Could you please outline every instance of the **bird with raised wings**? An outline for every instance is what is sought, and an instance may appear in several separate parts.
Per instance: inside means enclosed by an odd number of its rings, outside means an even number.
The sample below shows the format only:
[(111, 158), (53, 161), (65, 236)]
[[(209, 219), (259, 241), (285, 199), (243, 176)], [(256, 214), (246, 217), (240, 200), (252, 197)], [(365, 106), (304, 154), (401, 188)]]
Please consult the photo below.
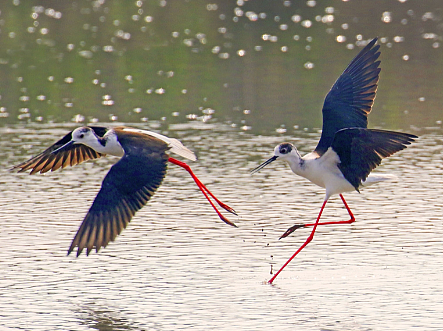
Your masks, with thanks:
[[(319, 143), (313, 152), (302, 157), (294, 145), (288, 142), (282, 143), (275, 147), (273, 156), (252, 171), (254, 173), (262, 169), (267, 165), (276, 160), (282, 160), (288, 163), (294, 173), (305, 178), (326, 190), (325, 198), (315, 223), (307, 224), (297, 224), (287, 230), (281, 238), (286, 237), (298, 228), (313, 226), (311, 233), (304, 243), (268, 282), (271, 283), (286, 266), (313, 238), (318, 225), (335, 224), (348, 224), (354, 222), (355, 218), (341, 193), (355, 190), (359, 192), (360, 187), (369, 185), (392, 178), (392, 176), (370, 174), (371, 171), (381, 163), (382, 159), (402, 150), (412, 143), (417, 136), (411, 134), (391, 131), (371, 129), (367, 128), (368, 121), (367, 116), (371, 112), (376, 94), (380, 71), (378, 59), (380, 55), (379, 45), (376, 45), (377, 37), (367, 44), (351, 62), (334, 84), (325, 99), (322, 111), (323, 117), (322, 131)], [(319, 222), (322, 213), (329, 198), (335, 194), (339, 195), (351, 218), (347, 221), (325, 222)]]

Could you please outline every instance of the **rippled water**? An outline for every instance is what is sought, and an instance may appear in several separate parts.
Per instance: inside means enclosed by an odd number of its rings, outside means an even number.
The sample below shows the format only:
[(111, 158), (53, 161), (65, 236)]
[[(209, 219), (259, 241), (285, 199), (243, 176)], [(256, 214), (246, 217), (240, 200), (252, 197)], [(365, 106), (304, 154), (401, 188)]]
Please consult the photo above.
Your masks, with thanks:
[[(292, 136), (255, 136), (233, 130), (222, 124), (191, 124), (171, 125), (168, 135), (179, 138), (199, 155), (199, 161), (192, 164), (194, 171), (220, 199), (237, 210), (240, 217), (229, 217), (240, 226), (234, 229), (220, 221), (186, 172), (170, 164), (165, 181), (149, 204), (137, 213), (125, 231), (112, 243), (98, 254), (76, 258), (66, 255), (67, 248), (98, 190), (105, 173), (114, 160), (106, 158), (45, 175), (16, 174), (5, 170), (38, 152), (69, 130), (73, 126), (49, 125), (4, 127), (0, 129), (2, 191), (0, 192), (2, 229), (0, 233), (0, 325), (9, 329), (42, 330), (174, 330), (179, 329), (216, 330), (392, 330), (439, 330), (442, 326), (443, 253), (441, 211), (443, 134), (439, 131), (433, 133), (421, 132), (418, 143), (385, 161), (378, 171), (395, 174), (399, 180), (363, 189), (362, 193), (344, 194), (358, 221), (351, 225), (319, 227), (313, 242), (280, 274), (273, 286), (267, 285), (271, 270), (279, 268), (308, 236), (310, 230), (299, 230), (284, 240), (277, 239), (291, 224), (315, 220), (325, 192), (303, 179), (294, 176), (283, 163), (276, 163), (251, 177), (249, 171), (270, 155), (275, 143), (288, 140), (298, 145), (303, 153), (310, 152), (319, 136), (301, 131)], [(325, 209), (324, 220), (340, 220), (348, 217), (338, 197), (333, 197)]]
[[(300, 330), (443, 330), (442, 154), (442, 22), (441, 0), (415, 1), (210, 1), (97, 1), (12, 1), (0, 3), (0, 193), (0, 329), (21, 330)], [(331, 85), (360, 48), (362, 41), (379, 36), (382, 73), (369, 127), (408, 131), (421, 136), (417, 143), (383, 162), (377, 171), (395, 174), (399, 179), (344, 195), (358, 221), (350, 225), (319, 227), (314, 239), (269, 286), (266, 282), (307, 238), (310, 229), (301, 229), (281, 241), (279, 236), (294, 223), (314, 222), (324, 197), (323, 190), (292, 174), (286, 165), (276, 162), (252, 177), (248, 172), (270, 156), (275, 145), (285, 140), (295, 143), (303, 154), (311, 151), (318, 142), (322, 101)], [(65, 254), (102, 181), (114, 158), (105, 158), (53, 173), (32, 176), (10, 172), (11, 167), (39, 152), (79, 124), (97, 122), (123, 122), (178, 138), (199, 155), (199, 161), (191, 164), (196, 174), (218, 198), (239, 211), (239, 218), (226, 215), (240, 227), (234, 228), (221, 222), (185, 170), (170, 164), (166, 179), (148, 205), (139, 211), (119, 238), (97, 254), (76, 258)], [(349, 217), (339, 198), (333, 196), (324, 211), (323, 220), (345, 220)]]

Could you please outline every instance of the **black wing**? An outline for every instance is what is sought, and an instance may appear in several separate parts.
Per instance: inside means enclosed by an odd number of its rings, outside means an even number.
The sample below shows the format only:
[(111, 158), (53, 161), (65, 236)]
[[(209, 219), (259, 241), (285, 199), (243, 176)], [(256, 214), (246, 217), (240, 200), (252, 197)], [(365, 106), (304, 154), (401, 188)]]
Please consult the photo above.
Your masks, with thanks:
[(323, 115), (323, 125), (321, 138), (315, 150), (316, 154), (323, 155), (331, 144), (337, 131), (346, 128), (360, 127), (367, 128), (367, 117), (371, 110), (375, 97), (379, 78), (380, 68), (378, 68), (380, 61), (376, 61), (380, 55), (379, 49), (380, 45), (374, 46), (378, 38), (375, 38), (355, 57), (337, 80), (326, 97), (322, 111)]
[(159, 140), (154, 144), (139, 145), (137, 150), (133, 148), (127, 142), (119, 140), (125, 150), (125, 155), (110, 169), (103, 182), (100, 190), (74, 238), (68, 251), (68, 255), (78, 246), (77, 257), (86, 247), (88, 256), (93, 247), (98, 252), (101, 247), (105, 247), (109, 242), (114, 240), (128, 224), (135, 213), (145, 205), (160, 185), (166, 173), (168, 157), (165, 152), (169, 147), (163, 142)]
[[(38, 155), (16, 166), (14, 166), (12, 170), (20, 169), (18, 172), (23, 172), (31, 169), (30, 175), (39, 172), (44, 173), (50, 170), (54, 171), (58, 169), (76, 165), (88, 160), (99, 158), (104, 155), (95, 151), (91, 148), (82, 144), (74, 144), (58, 152), (54, 153), (52, 152), (66, 144), (72, 140), (72, 131)], [(98, 136), (102, 137), (108, 130), (106, 127), (98, 127), (90, 126)]]
[(382, 159), (404, 149), (414, 141), (418, 137), (414, 135), (405, 133), (391, 131), (357, 128), (349, 128), (338, 131), (335, 136), (331, 146), (340, 158), (340, 162), (338, 166), (344, 176), (354, 187), (358, 191), (361, 182), (365, 180), (371, 171), (381, 163)]

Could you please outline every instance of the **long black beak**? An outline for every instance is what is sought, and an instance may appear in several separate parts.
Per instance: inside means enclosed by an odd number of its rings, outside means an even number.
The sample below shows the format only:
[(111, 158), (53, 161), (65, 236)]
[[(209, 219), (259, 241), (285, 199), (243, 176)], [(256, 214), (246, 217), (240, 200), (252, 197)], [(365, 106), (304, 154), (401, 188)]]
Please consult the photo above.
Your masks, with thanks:
[(259, 171), (269, 164), (276, 160), (279, 157), (275, 155), (251, 171), (251, 174), (253, 174)]
[(54, 154), (58, 152), (63, 151), (67, 149), (75, 143), (76, 142), (72, 140), (67, 143), (51, 152), (51, 154)]

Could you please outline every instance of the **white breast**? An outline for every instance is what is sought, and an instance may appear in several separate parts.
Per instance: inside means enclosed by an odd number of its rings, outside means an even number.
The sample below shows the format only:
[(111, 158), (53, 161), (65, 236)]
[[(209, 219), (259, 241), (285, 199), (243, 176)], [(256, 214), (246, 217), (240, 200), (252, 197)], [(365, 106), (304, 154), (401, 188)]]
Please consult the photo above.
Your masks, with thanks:
[(106, 145), (104, 146), (98, 143), (98, 144), (94, 149), (99, 152), (102, 153), (115, 156), (121, 157), (124, 155), (124, 151), (122, 147), (118, 141), (117, 136), (114, 131), (110, 130), (105, 134), (106, 140)]
[(304, 167), (300, 175), (306, 178), (315, 184), (326, 189), (326, 197), (328, 198), (332, 195), (356, 190), (346, 179), (338, 167), (340, 161), (338, 155), (330, 148), (320, 157), (316, 157), (312, 153), (307, 155), (303, 158), (305, 161)]

